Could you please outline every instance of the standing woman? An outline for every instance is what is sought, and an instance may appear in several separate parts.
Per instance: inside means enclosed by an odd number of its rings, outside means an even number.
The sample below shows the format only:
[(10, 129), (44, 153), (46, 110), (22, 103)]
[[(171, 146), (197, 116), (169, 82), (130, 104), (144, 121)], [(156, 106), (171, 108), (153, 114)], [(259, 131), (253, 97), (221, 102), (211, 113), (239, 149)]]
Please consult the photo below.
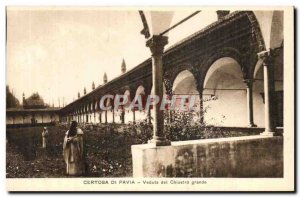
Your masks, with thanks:
[(69, 175), (73, 175), (77, 176), (84, 175), (85, 173), (85, 163), (83, 137), (83, 131), (79, 128), (77, 127), (77, 123), (76, 121), (72, 121), (69, 129), (66, 133), (64, 140), (63, 147), (63, 153), (64, 159), (66, 163), (66, 173)]

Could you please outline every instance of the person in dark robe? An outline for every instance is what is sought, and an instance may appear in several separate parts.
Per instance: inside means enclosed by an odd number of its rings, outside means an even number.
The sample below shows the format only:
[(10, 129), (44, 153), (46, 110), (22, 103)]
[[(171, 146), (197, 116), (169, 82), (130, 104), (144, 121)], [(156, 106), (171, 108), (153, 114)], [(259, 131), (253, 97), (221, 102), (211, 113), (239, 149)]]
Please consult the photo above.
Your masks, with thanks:
[(66, 174), (76, 176), (84, 175), (85, 173), (85, 161), (84, 150), (83, 131), (79, 128), (77, 126), (77, 122), (72, 120), (69, 130), (66, 132), (63, 145), (63, 154), (64, 160), (66, 164)]
[(48, 127), (44, 127), (42, 133), (42, 148), (46, 148), (47, 146), (48, 139), (47, 139), (49, 135), (47, 128)]

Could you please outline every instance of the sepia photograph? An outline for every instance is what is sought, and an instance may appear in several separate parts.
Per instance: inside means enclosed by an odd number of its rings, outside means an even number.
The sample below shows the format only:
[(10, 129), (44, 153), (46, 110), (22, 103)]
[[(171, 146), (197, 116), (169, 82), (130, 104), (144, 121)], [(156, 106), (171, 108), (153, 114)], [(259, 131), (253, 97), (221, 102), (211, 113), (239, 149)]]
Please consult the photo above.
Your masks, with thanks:
[(294, 7), (288, 7), (189, 7), (72, 7), (55, 6), (35, 7), (6, 6), (6, 182), (8, 191), (238, 191), (294, 191), (294, 185), (294, 53), (294, 23)]

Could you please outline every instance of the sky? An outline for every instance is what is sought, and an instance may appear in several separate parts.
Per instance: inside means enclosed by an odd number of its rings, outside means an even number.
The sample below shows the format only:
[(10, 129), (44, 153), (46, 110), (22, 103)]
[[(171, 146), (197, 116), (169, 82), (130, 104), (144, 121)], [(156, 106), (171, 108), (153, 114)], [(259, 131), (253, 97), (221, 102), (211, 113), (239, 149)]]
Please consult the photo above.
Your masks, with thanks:
[[(27, 98), (33, 93), (38, 92), (47, 104), (58, 106), (62, 106), (64, 101), (65, 105), (77, 98), (78, 91), (82, 95), (85, 87), (89, 93), (92, 89), (93, 81), (97, 86), (103, 83), (103, 77), (105, 71), (109, 81), (121, 74), (121, 67), (122, 59), (124, 58), (127, 66), (127, 70), (131, 69), (151, 56), (150, 50), (145, 45), (146, 40), (144, 36), (139, 33), (143, 27), (138, 11), (121, 9), (116, 10), (99, 8), (66, 8), (60, 7), (27, 8), (9, 7), (7, 10), (7, 84), (21, 103), (23, 92)], [(172, 45), (217, 20), (217, 16), (215, 11), (206, 10), (201, 12), (169, 33), (169, 43), (166, 48)], [(179, 11), (175, 11), (171, 23), (173, 25), (197, 10), (186, 10), (182, 9)], [(145, 12), (147, 17), (149, 12)]]

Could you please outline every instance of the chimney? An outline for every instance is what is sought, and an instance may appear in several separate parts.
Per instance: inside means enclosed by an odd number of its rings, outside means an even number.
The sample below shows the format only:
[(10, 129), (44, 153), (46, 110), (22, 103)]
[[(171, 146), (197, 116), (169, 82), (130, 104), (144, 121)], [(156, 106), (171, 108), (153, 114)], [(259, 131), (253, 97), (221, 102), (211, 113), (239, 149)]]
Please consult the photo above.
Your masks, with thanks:
[(104, 84), (108, 83), (107, 82), (107, 75), (108, 74), (104, 73), (103, 80)]
[(80, 92), (78, 92), (78, 98), (80, 98)]
[(95, 83), (93, 81), (92, 86), (92, 90), (96, 89), (95, 88)]
[(86, 88), (84, 86), (84, 95), (86, 95)]
[(126, 71), (126, 64), (124, 59), (124, 57), (122, 61), (121, 70), (121, 71), (123, 75)]
[(218, 20), (221, 20), (225, 18), (230, 12), (231, 11), (225, 10), (218, 10), (216, 11), (217, 13)]

